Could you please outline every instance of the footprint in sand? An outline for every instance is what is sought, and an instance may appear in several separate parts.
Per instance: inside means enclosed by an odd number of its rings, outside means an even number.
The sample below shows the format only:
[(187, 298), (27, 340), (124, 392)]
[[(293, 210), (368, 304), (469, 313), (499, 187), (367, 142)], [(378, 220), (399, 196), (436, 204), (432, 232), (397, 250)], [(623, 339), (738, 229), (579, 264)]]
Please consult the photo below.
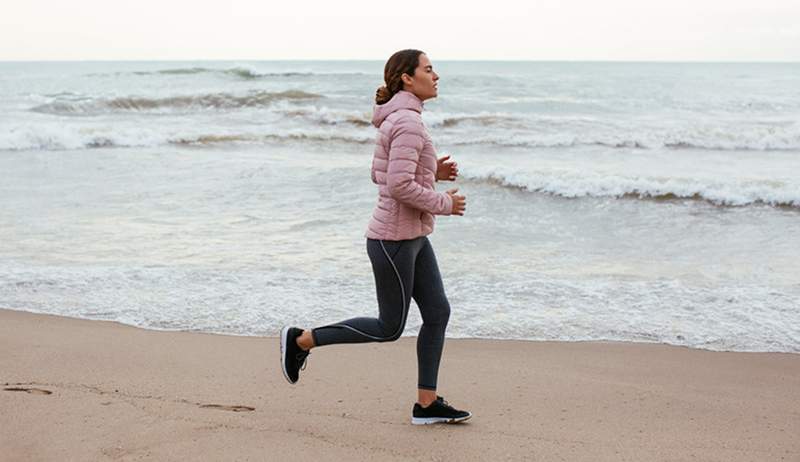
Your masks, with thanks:
[(5, 391), (25, 392), (30, 394), (47, 395), (53, 394), (48, 390), (41, 389), (35, 388), (10, 387), (9, 387), (4, 388)]
[(237, 412), (247, 412), (254, 411), (255, 408), (247, 406), (226, 405), (212, 404), (204, 404), (200, 405), (201, 408), (221, 410)]

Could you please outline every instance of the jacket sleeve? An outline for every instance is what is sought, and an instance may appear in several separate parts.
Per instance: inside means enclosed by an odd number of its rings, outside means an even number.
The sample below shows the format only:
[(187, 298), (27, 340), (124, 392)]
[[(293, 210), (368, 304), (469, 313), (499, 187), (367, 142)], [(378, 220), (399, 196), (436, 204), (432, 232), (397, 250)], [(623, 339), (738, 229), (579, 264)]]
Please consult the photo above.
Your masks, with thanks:
[(436, 215), (450, 215), (452, 211), (452, 199), (447, 193), (439, 193), (432, 189), (425, 188), (415, 180), (415, 174), (419, 161), (419, 157), (424, 145), (424, 138), (420, 127), (416, 121), (401, 118), (392, 129), (387, 172), (387, 185), (389, 194), (398, 201), (417, 209)]

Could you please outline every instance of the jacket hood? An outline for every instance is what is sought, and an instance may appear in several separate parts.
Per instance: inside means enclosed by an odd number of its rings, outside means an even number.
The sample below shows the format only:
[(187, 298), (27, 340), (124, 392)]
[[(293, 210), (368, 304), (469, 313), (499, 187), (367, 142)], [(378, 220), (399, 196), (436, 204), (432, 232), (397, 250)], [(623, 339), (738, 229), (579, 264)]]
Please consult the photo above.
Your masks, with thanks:
[(381, 105), (375, 105), (372, 121), (374, 126), (379, 128), (383, 121), (393, 112), (403, 109), (411, 109), (421, 114), (423, 107), (423, 102), (417, 96), (410, 92), (404, 90), (400, 90), (387, 102)]

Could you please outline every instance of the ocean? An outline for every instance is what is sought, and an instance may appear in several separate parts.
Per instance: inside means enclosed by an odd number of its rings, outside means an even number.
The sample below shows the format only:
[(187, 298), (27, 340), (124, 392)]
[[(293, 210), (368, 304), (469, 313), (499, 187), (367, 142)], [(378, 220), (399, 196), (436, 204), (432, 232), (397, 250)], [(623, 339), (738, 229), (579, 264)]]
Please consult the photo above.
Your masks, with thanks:
[[(439, 76), (439, 98), (425, 102), (423, 117), (440, 155), (451, 154), (462, 174), (454, 184), (438, 183), (439, 191), (458, 187), (469, 203), (464, 217), (439, 217), (432, 239), (452, 309), (448, 337), (578, 341), (599, 340), (664, 343), (711, 350), (800, 352), (800, 64), (533, 62), (438, 62), (432, 57)], [(0, 307), (84, 318), (117, 321), (146, 328), (276, 336), (283, 323), (309, 328), (352, 317), (377, 315), (376, 295), (363, 235), (378, 193), (369, 176), (376, 129), (370, 125), (375, 89), (382, 84), (383, 61), (0, 62)], [(404, 335), (416, 335), (422, 320), (413, 303)]]

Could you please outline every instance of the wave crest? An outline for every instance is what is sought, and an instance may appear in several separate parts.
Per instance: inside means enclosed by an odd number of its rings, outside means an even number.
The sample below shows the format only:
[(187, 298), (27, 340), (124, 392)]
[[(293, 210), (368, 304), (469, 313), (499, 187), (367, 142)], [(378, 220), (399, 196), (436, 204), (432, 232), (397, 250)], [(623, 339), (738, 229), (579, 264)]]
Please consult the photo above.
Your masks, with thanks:
[(683, 140), (674, 138), (641, 140), (637, 139), (582, 139), (565, 135), (515, 136), (511, 133), (507, 136), (493, 135), (488, 136), (466, 137), (460, 134), (449, 138), (447, 134), (443, 134), (441, 138), (445, 144), (460, 146), (483, 145), (501, 147), (530, 148), (546, 148), (559, 149), (583, 147), (601, 147), (615, 149), (635, 149), (650, 150), (659, 149), (682, 150), (723, 151), (800, 151), (800, 135), (793, 136), (789, 134), (783, 137), (762, 137), (741, 135), (740, 139), (728, 140), (710, 138), (704, 139), (689, 139)]
[(185, 68), (167, 69), (155, 71), (135, 71), (131, 73), (138, 75), (150, 75), (154, 74), (175, 75), (195, 74), (209, 72), (210, 69), (199, 67), (193, 67), (189, 68)]
[(89, 74), (89, 76), (116, 75), (136, 75), (140, 76), (159, 75), (183, 75), (206, 74), (217, 74), (225, 76), (230, 76), (245, 80), (249, 80), (275, 78), (296, 77), (300, 76), (304, 77), (323, 76), (344, 76), (367, 75), (366, 73), (360, 72), (324, 72), (302, 71), (270, 72), (263, 72), (259, 71), (254, 68), (245, 66), (238, 66), (230, 68), (217, 68), (197, 67), (175, 68), (146, 71), (138, 71), (118, 72), (111, 74), (97, 73)]
[(462, 175), (465, 179), (481, 183), (568, 198), (591, 197), (604, 197), (661, 200), (674, 200), (678, 199), (701, 200), (720, 206), (740, 206), (760, 204), (782, 207), (800, 208), (800, 184), (792, 184), (786, 181), (771, 180), (732, 179), (724, 181), (701, 178), (683, 178), (648, 176), (598, 175), (556, 171), (547, 171), (506, 174), (495, 171), (490, 171), (480, 174)]
[(216, 71), (227, 75), (231, 75), (242, 79), (249, 80), (259, 79), (273, 77), (287, 77), (310, 76), (316, 75), (314, 73), (308, 72), (278, 72), (280, 73), (269, 72), (263, 73), (247, 67), (237, 67), (229, 69), (221, 70)]
[(259, 91), (240, 96), (227, 93), (216, 93), (200, 95), (176, 96), (161, 98), (132, 97), (106, 98), (91, 99), (87, 101), (69, 101), (59, 100), (30, 108), (34, 112), (59, 115), (89, 115), (118, 112), (140, 112), (201, 109), (231, 109), (261, 107), (269, 106), (279, 101), (304, 101), (320, 99), (323, 95), (296, 90), (290, 90), (281, 92), (273, 92)]
[(299, 107), (297, 108), (285, 109), (280, 111), (283, 116), (300, 118), (320, 125), (329, 125), (333, 126), (340, 125), (348, 125), (358, 127), (371, 127), (371, 119), (369, 114), (356, 111), (350, 111), (336, 110), (323, 107)]
[(451, 128), (461, 126), (502, 127), (523, 127), (522, 120), (518, 117), (509, 114), (499, 113), (457, 114), (448, 114), (428, 114), (425, 118), (427, 123), (433, 127)]
[(289, 133), (287, 134), (274, 134), (252, 135), (247, 134), (235, 135), (205, 135), (193, 137), (169, 139), (168, 143), (175, 144), (193, 146), (197, 146), (230, 143), (258, 143), (302, 141), (313, 142), (339, 142), (359, 144), (369, 144), (374, 142), (374, 138), (365, 136), (352, 136), (337, 134), (313, 133)]
[(45, 127), (28, 126), (15, 128), (8, 132), (0, 132), (0, 151), (54, 151), (111, 148), (152, 147), (168, 145), (199, 146), (211, 146), (229, 144), (262, 144), (292, 142), (327, 142), (364, 145), (374, 143), (374, 138), (371, 134), (349, 133), (341, 131), (327, 132), (251, 133), (216, 133), (183, 135), (139, 127), (117, 128), (113, 130), (58, 127), (53, 126)]

